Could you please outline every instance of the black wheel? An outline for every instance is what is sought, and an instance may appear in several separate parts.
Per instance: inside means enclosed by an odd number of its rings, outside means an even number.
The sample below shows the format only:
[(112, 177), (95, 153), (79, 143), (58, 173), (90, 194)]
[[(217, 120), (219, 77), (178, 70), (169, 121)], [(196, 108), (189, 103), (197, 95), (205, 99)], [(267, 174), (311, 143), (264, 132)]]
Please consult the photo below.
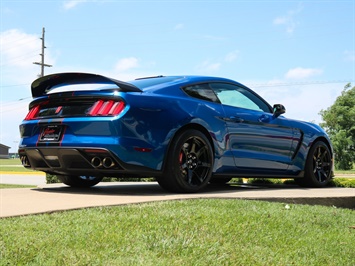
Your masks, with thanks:
[(173, 140), (169, 150), (163, 177), (156, 178), (161, 187), (169, 191), (176, 192), (197, 192), (206, 186), (210, 180), (213, 168), (213, 153), (211, 145), (209, 141), (205, 135), (199, 131), (190, 129), (183, 132)]
[(330, 151), (327, 145), (322, 141), (316, 141), (311, 148), (308, 155), (305, 168), (305, 174), (304, 178), (300, 179), (295, 179), (296, 183), (302, 186), (315, 187), (321, 188), (326, 186), (332, 178), (331, 174), (332, 170), (332, 156)]
[(90, 176), (82, 176), (62, 175), (57, 175), (58, 179), (65, 184), (72, 187), (78, 187), (82, 188), (89, 187), (93, 186), (99, 183), (103, 179), (102, 177)]

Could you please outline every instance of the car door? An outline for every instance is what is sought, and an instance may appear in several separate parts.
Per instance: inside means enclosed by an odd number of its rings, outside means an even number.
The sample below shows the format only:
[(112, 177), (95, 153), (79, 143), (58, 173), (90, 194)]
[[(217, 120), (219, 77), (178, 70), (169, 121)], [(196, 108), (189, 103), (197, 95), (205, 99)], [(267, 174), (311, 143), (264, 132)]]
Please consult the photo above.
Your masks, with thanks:
[(288, 126), (288, 121), (281, 116), (275, 117), (272, 112), (271, 107), (260, 97), (247, 88), (233, 84), (219, 83), (212, 83), (211, 86), (215, 92), (223, 106), (225, 117), (224, 117), (229, 133), (227, 144), (231, 150), (234, 157), (235, 163), (239, 170), (237, 171), (253, 171), (258, 170), (262, 171), (273, 170), (277, 170), (286, 171), (292, 159), (293, 153), (293, 128)]

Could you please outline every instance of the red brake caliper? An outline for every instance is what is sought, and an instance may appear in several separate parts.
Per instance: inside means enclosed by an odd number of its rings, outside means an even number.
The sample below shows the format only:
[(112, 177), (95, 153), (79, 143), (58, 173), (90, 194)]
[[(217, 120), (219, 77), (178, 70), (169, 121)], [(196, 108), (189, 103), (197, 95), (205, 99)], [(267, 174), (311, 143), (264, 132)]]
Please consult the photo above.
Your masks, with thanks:
[(180, 166), (182, 164), (183, 156), (183, 152), (180, 152), (179, 156), (179, 160)]

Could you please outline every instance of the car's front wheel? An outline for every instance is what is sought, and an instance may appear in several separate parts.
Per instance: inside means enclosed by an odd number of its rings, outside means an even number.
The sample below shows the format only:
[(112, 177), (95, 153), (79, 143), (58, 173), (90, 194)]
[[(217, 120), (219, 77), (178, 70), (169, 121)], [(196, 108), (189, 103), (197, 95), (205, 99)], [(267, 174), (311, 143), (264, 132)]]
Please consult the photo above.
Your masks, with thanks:
[(313, 187), (317, 187), (319, 188), (324, 187), (328, 184), (332, 177), (332, 157), (331, 153), (327, 144), (322, 141), (316, 141), (311, 148), (308, 155), (305, 168), (305, 174), (304, 178), (300, 179), (294, 179), (298, 184), (302, 186)]
[(78, 187), (82, 188), (94, 186), (95, 185), (102, 181), (103, 178), (102, 177), (90, 176), (82, 176), (64, 175), (57, 175), (58, 179), (63, 183), (69, 186), (74, 187)]
[(213, 151), (210, 143), (206, 136), (201, 132), (193, 129), (190, 129), (183, 132), (175, 138), (170, 146), (170, 150), (168, 152), (167, 162), (165, 167), (164, 176), (157, 178), (158, 183), (165, 189), (172, 192), (183, 192), (187, 193), (196, 192), (204, 188), (208, 183), (211, 177), (213, 168)]

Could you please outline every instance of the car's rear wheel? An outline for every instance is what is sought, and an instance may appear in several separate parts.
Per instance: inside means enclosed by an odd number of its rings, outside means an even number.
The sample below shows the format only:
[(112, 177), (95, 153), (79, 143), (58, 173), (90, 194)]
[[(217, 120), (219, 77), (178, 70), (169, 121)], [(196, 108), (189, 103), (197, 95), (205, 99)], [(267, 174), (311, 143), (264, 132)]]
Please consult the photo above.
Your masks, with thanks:
[(82, 187), (80, 188), (90, 187), (95, 185), (102, 181), (103, 178), (102, 177), (90, 176), (83, 176), (63, 175), (57, 175), (58, 179), (65, 184), (72, 187)]
[(328, 184), (332, 177), (331, 175), (332, 169), (332, 156), (330, 151), (328, 145), (322, 141), (318, 141), (314, 143), (310, 150), (307, 158), (305, 170), (305, 174), (304, 178), (299, 179), (295, 179), (296, 183), (302, 186), (313, 187), (317, 187), (319, 188), (324, 187)]
[(204, 188), (210, 180), (213, 168), (213, 151), (210, 143), (206, 136), (198, 130), (190, 129), (183, 132), (175, 138), (171, 144), (168, 153), (167, 161), (163, 177), (157, 178), (158, 183), (165, 189), (172, 192), (183, 192), (187, 193), (196, 192)]

